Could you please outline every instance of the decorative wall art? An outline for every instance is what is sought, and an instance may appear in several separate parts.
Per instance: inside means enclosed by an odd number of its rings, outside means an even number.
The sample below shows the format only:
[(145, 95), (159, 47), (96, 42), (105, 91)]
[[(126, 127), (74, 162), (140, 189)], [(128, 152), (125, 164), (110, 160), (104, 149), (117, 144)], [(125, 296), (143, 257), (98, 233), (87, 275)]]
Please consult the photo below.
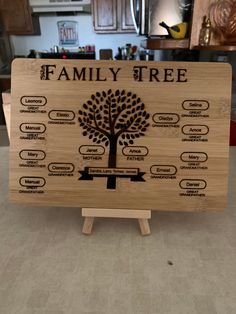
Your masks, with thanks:
[(75, 21), (58, 21), (57, 24), (58, 28), (59, 40), (59, 45), (62, 46), (78, 46), (79, 42), (78, 41), (78, 23)]

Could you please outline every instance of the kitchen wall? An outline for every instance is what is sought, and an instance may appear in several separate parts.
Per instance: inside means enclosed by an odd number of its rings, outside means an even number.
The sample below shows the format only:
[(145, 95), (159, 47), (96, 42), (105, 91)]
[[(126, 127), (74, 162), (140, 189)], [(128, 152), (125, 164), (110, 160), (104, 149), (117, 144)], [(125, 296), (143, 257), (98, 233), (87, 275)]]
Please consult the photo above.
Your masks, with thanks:
[(99, 53), (99, 49), (112, 48), (114, 57), (117, 52), (117, 48), (120, 46), (121, 47), (128, 43), (139, 46), (141, 41), (145, 37), (138, 37), (135, 33), (131, 34), (96, 34), (93, 29), (92, 15), (84, 14), (74, 16), (64, 16), (66, 17), (58, 16), (40, 16), (41, 36), (11, 36), (12, 43), (15, 56), (16, 55), (27, 55), (30, 49), (34, 49), (37, 51), (48, 50), (49, 52), (54, 45), (58, 45), (59, 40), (57, 26), (57, 21), (64, 20), (74, 20), (78, 22), (79, 46), (84, 46), (88, 44), (94, 44), (96, 47), (96, 54), (98, 59)]
[[(40, 16), (41, 36), (11, 36), (11, 39), (13, 47), (13, 51), (15, 55), (28, 55), (30, 49), (34, 49), (38, 51), (47, 50), (49, 51), (54, 45), (58, 45), (59, 40), (57, 26), (57, 21), (64, 20), (74, 20), (78, 22), (79, 38), (79, 46), (84, 46), (87, 44), (94, 44), (96, 47), (96, 54), (98, 59), (100, 49), (112, 48), (114, 57), (117, 52), (117, 48), (123, 46), (127, 43), (130, 43), (134, 45), (140, 46), (140, 42), (146, 37), (138, 37), (135, 33), (129, 34), (96, 34), (93, 29), (92, 15), (85, 14), (81, 14), (77, 16)], [(228, 55), (228, 60), (231, 64), (233, 68), (233, 74), (234, 78), (233, 85), (234, 101), (236, 104), (236, 52), (230, 52)], [(171, 51), (155, 51), (155, 60), (163, 60), (168, 61), (172, 60)], [(204, 51), (201, 52), (200, 61), (213, 61), (215, 52), (208, 52)]]

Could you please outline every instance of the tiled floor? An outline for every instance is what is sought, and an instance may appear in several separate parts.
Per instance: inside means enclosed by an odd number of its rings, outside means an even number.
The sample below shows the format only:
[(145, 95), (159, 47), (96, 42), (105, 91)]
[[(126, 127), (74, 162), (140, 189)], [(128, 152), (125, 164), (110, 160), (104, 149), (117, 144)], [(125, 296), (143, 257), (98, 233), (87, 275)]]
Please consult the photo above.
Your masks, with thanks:
[(30, 207), (8, 203), (7, 199), (8, 185), (8, 147), (0, 147), (1, 190), (0, 195), (0, 314), (7, 314), (168, 314), (236, 314), (236, 308), (236, 157), (236, 147), (231, 147), (230, 155), (229, 202), (227, 210), (223, 213), (166, 213), (156, 212), (152, 213), (151, 226), (152, 234), (148, 237), (140, 236), (137, 222), (133, 220), (101, 219), (95, 222), (94, 232), (92, 236), (81, 235), (82, 224), (81, 211), (75, 208)]

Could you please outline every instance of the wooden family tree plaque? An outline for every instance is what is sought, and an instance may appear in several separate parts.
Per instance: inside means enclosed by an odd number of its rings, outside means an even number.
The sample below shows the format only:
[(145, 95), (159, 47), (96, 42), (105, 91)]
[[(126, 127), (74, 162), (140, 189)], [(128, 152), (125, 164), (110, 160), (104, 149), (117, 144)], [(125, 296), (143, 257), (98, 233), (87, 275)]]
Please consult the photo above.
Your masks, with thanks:
[(231, 67), (225, 64), (206, 63), (112, 61), (24, 60), (20, 59), (13, 62), (10, 173), (10, 194), (13, 201), (46, 205), (106, 208), (194, 211), (211, 211), (222, 210), (226, 207), (228, 168), (229, 130), (229, 116), (231, 100)]

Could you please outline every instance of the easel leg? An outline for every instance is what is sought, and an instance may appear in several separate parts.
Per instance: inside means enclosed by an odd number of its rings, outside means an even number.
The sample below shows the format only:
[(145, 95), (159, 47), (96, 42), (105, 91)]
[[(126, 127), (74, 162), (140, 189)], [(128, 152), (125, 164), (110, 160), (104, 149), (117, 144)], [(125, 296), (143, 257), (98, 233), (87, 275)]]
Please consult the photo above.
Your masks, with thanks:
[(92, 233), (92, 229), (94, 221), (94, 217), (85, 217), (84, 224), (83, 223), (82, 233), (88, 235), (90, 235)]
[(144, 235), (150, 235), (151, 232), (150, 229), (149, 223), (147, 219), (138, 219), (139, 224), (140, 226), (141, 234)]

